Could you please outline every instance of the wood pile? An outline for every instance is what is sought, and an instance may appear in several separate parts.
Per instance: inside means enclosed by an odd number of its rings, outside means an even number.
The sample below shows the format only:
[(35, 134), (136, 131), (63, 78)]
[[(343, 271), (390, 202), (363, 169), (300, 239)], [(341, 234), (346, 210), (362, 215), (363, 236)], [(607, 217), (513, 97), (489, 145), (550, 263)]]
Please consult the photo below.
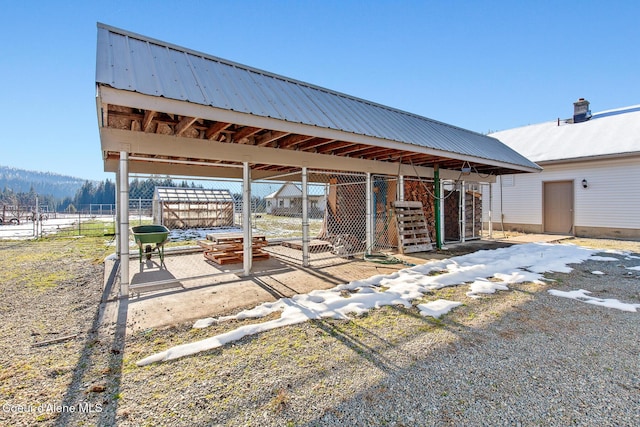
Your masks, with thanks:
[(417, 201), (422, 203), (422, 208), (429, 233), (429, 236), (432, 242), (436, 240), (435, 231), (435, 215), (434, 198), (435, 190), (432, 182), (411, 180), (404, 180), (404, 197), (405, 201)]
[[(225, 264), (238, 263), (243, 262), (244, 251), (243, 246), (243, 235), (239, 233), (214, 233), (207, 235), (207, 240), (201, 240), (197, 242), (204, 250), (204, 257), (209, 260), (221, 265)], [(267, 259), (271, 256), (261, 249), (268, 245), (265, 235), (252, 235), (252, 259)]]

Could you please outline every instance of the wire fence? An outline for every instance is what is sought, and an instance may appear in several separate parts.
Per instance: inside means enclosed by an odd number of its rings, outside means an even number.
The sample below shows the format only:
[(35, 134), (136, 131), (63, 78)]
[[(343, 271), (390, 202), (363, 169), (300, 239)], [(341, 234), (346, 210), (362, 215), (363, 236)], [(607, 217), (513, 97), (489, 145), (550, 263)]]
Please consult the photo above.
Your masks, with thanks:
[[(250, 181), (249, 223), (245, 223), (244, 209), (245, 189), (241, 179), (200, 179), (186, 180), (181, 177), (167, 177), (183, 181), (180, 187), (149, 186), (129, 199), (129, 226), (150, 225), (164, 225), (170, 231), (162, 241), (143, 243), (134, 232), (128, 233), (131, 258), (130, 281), (132, 288), (149, 289), (157, 285), (179, 286), (243, 271), (243, 238), (247, 227), (251, 227), (253, 267), (254, 272), (274, 267), (274, 260), (320, 268), (353, 259), (362, 259), (365, 254), (390, 254), (397, 251), (399, 238), (393, 202), (400, 199), (422, 202), (424, 215), (432, 243), (436, 240), (436, 224), (435, 211), (436, 190), (433, 179), (405, 178), (401, 189), (396, 176), (316, 170), (296, 171), (273, 179)], [(75, 207), (73, 212), (50, 212), (38, 219), (0, 227), (0, 238), (13, 238), (95, 236), (111, 242), (116, 252), (118, 212), (116, 204), (95, 204)], [(456, 241), (480, 238), (483, 232), (482, 184), (445, 180), (441, 186), (440, 200), (444, 241)], [(141, 178), (137, 176), (130, 179), (130, 184)], [(306, 237), (308, 252), (303, 251)]]

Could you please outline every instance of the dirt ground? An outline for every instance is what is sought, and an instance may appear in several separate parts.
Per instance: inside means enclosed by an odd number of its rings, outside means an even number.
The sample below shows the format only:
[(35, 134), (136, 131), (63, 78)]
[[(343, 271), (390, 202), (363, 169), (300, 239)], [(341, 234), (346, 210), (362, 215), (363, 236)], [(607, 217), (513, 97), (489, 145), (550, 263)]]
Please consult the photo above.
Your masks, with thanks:
[[(344, 260), (339, 258), (314, 268), (305, 268), (296, 263), (288, 261), (285, 255), (255, 262), (252, 277), (245, 278), (233, 273), (210, 278), (211, 273), (242, 267), (238, 265), (216, 269), (203, 260), (201, 252), (165, 258), (166, 265), (161, 268), (157, 262), (147, 262), (148, 267), (134, 258), (130, 263), (130, 272), (133, 296), (127, 301), (127, 327), (129, 332), (193, 322), (198, 319), (230, 314), (262, 303), (309, 292), (315, 289), (326, 289), (355, 280), (363, 279), (379, 274), (387, 274), (414, 265), (464, 254), (480, 250), (493, 249), (519, 243), (536, 242), (556, 242), (566, 239), (570, 236), (534, 235), (524, 235), (520, 234), (497, 240), (476, 240), (448, 245), (439, 250), (404, 255), (393, 254), (401, 263), (383, 265), (358, 259)], [(112, 287), (110, 295), (113, 307), (108, 307), (111, 317), (115, 316), (118, 304), (117, 289)], [(154, 287), (144, 287), (143, 280), (174, 282)], [(275, 254), (288, 249), (281, 247), (270, 249)], [(107, 270), (115, 268), (115, 262), (105, 264)], [(199, 279), (180, 280), (185, 277), (195, 277)], [(106, 283), (105, 287), (117, 285)]]
[[(363, 277), (391, 272), (407, 265), (376, 265), (350, 263), (316, 271), (299, 271), (289, 266), (279, 271), (248, 279), (244, 297), (233, 303), (236, 298), (226, 294), (227, 286), (237, 291), (244, 279), (231, 283), (215, 285), (198, 290), (223, 301), (207, 306), (200, 296), (182, 307), (186, 314), (172, 313), (181, 303), (170, 299), (189, 294), (189, 290), (134, 296), (125, 304), (118, 304), (114, 266), (100, 261), (113, 249), (96, 239), (60, 239), (44, 241), (0, 242), (0, 308), (3, 324), (0, 335), (0, 425), (208, 425), (195, 419), (170, 422), (163, 418), (179, 409), (184, 415), (193, 412), (174, 399), (180, 396), (214, 393), (212, 387), (227, 390), (222, 395), (251, 398), (246, 384), (272, 379), (277, 372), (280, 379), (298, 387), (288, 376), (300, 366), (323, 375), (323, 381), (336, 381), (345, 388), (331, 398), (311, 383), (300, 389), (298, 394), (311, 393), (330, 402), (349, 392), (351, 386), (338, 379), (343, 366), (349, 379), (358, 370), (342, 348), (370, 361), (380, 360), (383, 350), (376, 347), (382, 338), (391, 351), (401, 350), (394, 343), (400, 336), (405, 343), (417, 338), (437, 339), (441, 334), (423, 336), (449, 324), (475, 324), (493, 319), (498, 313), (514, 311), (521, 298), (530, 298), (537, 292), (533, 288), (524, 293), (506, 293), (459, 310), (444, 324), (436, 322), (427, 327), (408, 312), (385, 310), (345, 324), (335, 321), (275, 332), (223, 350), (206, 357), (152, 369), (137, 369), (134, 362), (141, 356), (215, 332), (193, 332), (190, 321), (201, 314), (193, 307), (201, 304), (208, 316), (233, 312), (261, 301), (302, 292), (316, 286), (306, 279), (312, 277), (325, 288), (352, 280), (355, 270)], [(530, 236), (508, 236), (495, 241), (475, 241), (434, 252), (404, 258), (407, 263), (418, 263), (526, 241)], [(268, 383), (255, 399), (265, 399), (263, 409), (274, 420), (286, 423), (287, 410), (295, 408), (291, 393)], [(640, 254), (640, 242), (588, 239), (566, 239), (562, 242), (607, 250), (621, 250)], [(553, 276), (569, 288), (583, 286), (586, 279), (597, 292), (610, 287), (607, 280), (580, 270), (574, 274)], [(263, 355), (269, 355), (272, 372), (243, 370), (242, 366), (258, 369)], [(331, 348), (336, 359), (317, 358), (317, 349)], [(220, 398), (214, 405), (219, 414), (235, 414), (225, 410), (227, 399)], [(239, 417), (220, 420), (223, 425), (246, 424)], [(147, 307), (168, 313), (166, 317), (148, 315)], [(626, 289), (623, 297), (640, 298), (636, 290)], [(442, 297), (456, 298), (455, 290), (442, 290)], [(595, 264), (584, 268), (607, 269), (616, 266)], [(177, 395), (171, 390), (181, 384), (187, 387)], [(189, 384), (198, 385), (199, 390), (191, 390)], [(151, 319), (161, 319), (155, 323), (143, 323)], [(210, 359), (216, 367), (207, 366)]]

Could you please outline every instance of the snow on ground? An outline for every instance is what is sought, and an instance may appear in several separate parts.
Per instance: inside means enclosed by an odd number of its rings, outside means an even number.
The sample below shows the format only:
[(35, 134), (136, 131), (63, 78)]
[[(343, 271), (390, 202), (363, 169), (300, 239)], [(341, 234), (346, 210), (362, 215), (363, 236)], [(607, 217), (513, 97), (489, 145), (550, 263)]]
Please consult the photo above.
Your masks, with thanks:
[[(234, 315), (197, 320), (193, 328), (204, 328), (211, 325), (233, 319), (261, 318), (275, 312), (282, 313), (279, 318), (261, 323), (241, 326), (234, 330), (199, 341), (176, 346), (138, 361), (139, 366), (174, 359), (219, 347), (243, 337), (280, 327), (304, 322), (308, 320), (325, 318), (348, 319), (350, 315), (364, 313), (371, 309), (389, 305), (401, 305), (412, 308), (412, 301), (424, 297), (428, 291), (450, 286), (469, 285), (471, 289), (467, 295), (474, 297), (482, 293), (493, 293), (497, 290), (508, 290), (508, 284), (527, 282), (542, 282), (544, 272), (571, 272), (570, 264), (578, 264), (588, 259), (614, 260), (618, 258), (594, 256), (597, 251), (573, 245), (532, 243), (491, 250), (484, 250), (465, 255), (415, 266), (387, 275), (378, 275), (362, 280), (357, 280), (326, 290), (315, 290), (309, 293), (262, 304)], [(437, 300), (418, 305), (421, 315), (437, 317), (463, 303), (453, 301)], [(557, 294), (593, 304), (632, 311), (630, 305), (609, 300), (602, 300), (586, 296), (584, 291), (572, 291), (575, 293)]]
[(640, 304), (625, 303), (615, 299), (604, 299), (587, 296), (592, 292), (581, 289), (580, 290), (570, 291), (549, 290), (548, 292), (553, 295), (572, 299), (590, 304), (631, 312), (637, 312), (636, 308), (640, 308)]
[(220, 233), (242, 233), (242, 229), (237, 227), (216, 227), (214, 228), (203, 228), (181, 229), (176, 229), (170, 230), (169, 236), (169, 240), (174, 241), (203, 240), (206, 239), (207, 234)]

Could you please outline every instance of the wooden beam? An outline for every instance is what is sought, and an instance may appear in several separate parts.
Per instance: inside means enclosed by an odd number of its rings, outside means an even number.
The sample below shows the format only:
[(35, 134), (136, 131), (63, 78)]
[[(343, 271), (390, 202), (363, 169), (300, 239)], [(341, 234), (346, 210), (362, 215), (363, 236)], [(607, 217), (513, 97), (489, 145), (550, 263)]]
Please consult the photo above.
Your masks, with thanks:
[(142, 129), (145, 133), (150, 131), (151, 124), (153, 119), (157, 112), (149, 110), (145, 110), (144, 116), (142, 124)]
[(322, 154), (327, 153), (331, 153), (331, 152), (340, 148), (346, 147), (355, 145), (349, 142), (335, 142), (316, 150), (316, 152)]
[(365, 150), (371, 147), (360, 145), (362, 144), (354, 144), (350, 146), (349, 146), (339, 149), (334, 150), (332, 154), (337, 155), (345, 155)]
[(294, 145), (308, 141), (315, 138), (313, 136), (303, 135), (290, 135), (280, 139), (277, 143), (277, 147), (282, 148), (288, 148)]
[[(324, 138), (396, 149), (407, 152), (419, 152), (444, 157), (452, 157), (475, 164), (489, 165), (520, 172), (540, 172), (541, 168), (533, 164), (527, 165), (483, 158), (473, 155), (454, 153), (446, 150), (415, 145), (407, 142), (401, 142), (329, 128), (307, 124), (287, 121), (271, 117), (267, 117), (187, 102), (122, 90), (99, 84), (97, 87), (98, 95), (104, 104), (125, 105), (143, 110), (172, 112), (181, 116), (200, 117), (206, 120), (229, 123), (297, 134), (312, 135), (319, 138)], [(298, 152), (294, 150), (285, 150), (289, 152)]]
[(260, 128), (245, 126), (233, 134), (234, 141), (238, 143), (245, 144), (249, 141), (249, 137), (259, 132), (262, 129)]
[(192, 124), (198, 120), (198, 118), (185, 116), (180, 121), (177, 125), (176, 127), (175, 134), (177, 136), (181, 136)]
[(307, 142), (303, 143), (296, 147), (298, 150), (303, 151), (315, 149), (320, 146), (328, 144), (336, 141), (335, 139), (317, 138), (317, 137)]
[(256, 146), (265, 146), (272, 142), (290, 134), (288, 132), (274, 131), (268, 131), (263, 134), (256, 137)]
[(221, 122), (216, 122), (206, 130), (205, 135), (206, 139), (211, 140), (215, 139), (221, 131), (222, 131), (231, 126), (231, 123)]

